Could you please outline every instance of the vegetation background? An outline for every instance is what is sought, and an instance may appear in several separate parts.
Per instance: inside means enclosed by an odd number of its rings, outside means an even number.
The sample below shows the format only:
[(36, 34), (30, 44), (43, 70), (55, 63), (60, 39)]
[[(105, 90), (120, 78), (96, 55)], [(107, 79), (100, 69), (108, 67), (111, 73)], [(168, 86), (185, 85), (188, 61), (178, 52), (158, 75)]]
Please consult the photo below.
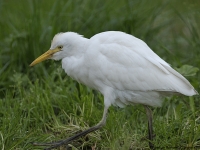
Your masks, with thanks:
[[(144, 0), (119, 0), (115, 1), (107, 0), (61, 0), (57, 1), (51, 0), (0, 0), (0, 149), (4, 150), (39, 149), (43, 147), (34, 147), (29, 143), (34, 141), (41, 142), (50, 142), (68, 137), (79, 131), (94, 125), (98, 122), (102, 116), (103, 110), (103, 98), (101, 94), (86, 87), (74, 81), (64, 73), (60, 66), (60, 62), (46, 61), (30, 69), (29, 65), (33, 60), (44, 52), (50, 47), (51, 40), (56, 33), (60, 32), (71, 31), (77, 32), (88, 38), (100, 32), (112, 30), (122, 31), (133, 35), (145, 41), (158, 55), (169, 63), (186, 77), (191, 83), (197, 91), (200, 91), (200, 75), (198, 71), (200, 67), (200, 1), (194, 0), (156, 0), (152, 1)], [(191, 148), (195, 149), (200, 147), (200, 96), (188, 97), (182, 96), (167, 98), (162, 108), (152, 108), (154, 116), (154, 128), (156, 136), (154, 143), (158, 149), (182, 149)], [(83, 138), (71, 144), (72, 149), (100, 149), (111, 150), (144, 149), (148, 148), (147, 133), (147, 121), (143, 107), (139, 105), (129, 106), (123, 109), (111, 107), (109, 113), (106, 126), (102, 129), (90, 134)]]

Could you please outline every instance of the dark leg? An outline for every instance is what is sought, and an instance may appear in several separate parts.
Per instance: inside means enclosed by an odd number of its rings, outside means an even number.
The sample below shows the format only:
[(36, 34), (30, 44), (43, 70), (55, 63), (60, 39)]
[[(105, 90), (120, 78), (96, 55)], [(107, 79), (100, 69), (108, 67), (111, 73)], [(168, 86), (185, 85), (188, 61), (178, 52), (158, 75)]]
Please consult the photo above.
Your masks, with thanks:
[(61, 140), (56, 142), (50, 143), (38, 143), (34, 142), (33, 145), (40, 146), (49, 146), (51, 147), (44, 149), (47, 150), (51, 150), (51, 149), (59, 147), (63, 145), (66, 145), (75, 140), (79, 138), (88, 134), (89, 133), (99, 129), (100, 128), (105, 125), (106, 121), (107, 111), (108, 113), (108, 107), (104, 107), (104, 111), (102, 119), (98, 124), (86, 130), (71, 137), (67, 139)]
[(151, 109), (147, 106), (145, 104), (144, 108), (145, 107), (148, 120), (148, 131), (149, 141), (149, 145), (150, 149), (154, 149), (154, 144), (152, 143), (153, 139), (153, 128), (152, 119), (153, 121), (152, 113)]

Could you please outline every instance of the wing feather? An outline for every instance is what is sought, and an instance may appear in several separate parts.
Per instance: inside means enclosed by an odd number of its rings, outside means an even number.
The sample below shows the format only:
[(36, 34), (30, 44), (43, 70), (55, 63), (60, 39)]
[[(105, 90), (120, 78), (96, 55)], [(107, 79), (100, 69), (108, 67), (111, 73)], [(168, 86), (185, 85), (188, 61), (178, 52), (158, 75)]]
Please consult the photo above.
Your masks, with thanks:
[[(197, 94), (192, 85), (180, 74), (176, 71), (167, 63), (156, 54), (141, 40), (130, 35), (126, 34), (122, 32), (110, 32), (112, 31), (98, 34), (91, 38), (91, 48), (88, 48), (88, 58), (95, 58), (89, 65), (93, 65), (89, 68), (97, 68), (98, 70), (90, 77), (92, 77), (106, 85), (119, 90), (140, 91), (161, 91), (178, 92), (189, 96)], [(94, 49), (94, 45), (99, 45)], [(95, 54), (99, 54), (95, 56)]]

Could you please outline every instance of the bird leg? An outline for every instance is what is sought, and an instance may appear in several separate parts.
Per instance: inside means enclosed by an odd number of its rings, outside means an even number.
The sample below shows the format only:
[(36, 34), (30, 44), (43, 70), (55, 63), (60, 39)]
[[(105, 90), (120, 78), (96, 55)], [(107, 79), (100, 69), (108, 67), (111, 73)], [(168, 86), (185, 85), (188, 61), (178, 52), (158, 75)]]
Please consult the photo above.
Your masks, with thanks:
[(152, 143), (153, 139), (153, 126), (152, 122), (153, 118), (152, 116), (152, 112), (150, 108), (148, 106), (144, 105), (145, 109), (146, 109), (146, 113), (148, 120), (148, 131), (149, 145), (150, 149), (154, 149), (154, 144)]
[(75, 140), (81, 137), (86, 135), (91, 132), (98, 130), (100, 128), (105, 125), (106, 121), (107, 114), (108, 110), (108, 106), (107, 108), (105, 105), (104, 110), (103, 116), (100, 122), (96, 125), (90, 128), (75, 135), (69, 138), (55, 142), (51, 143), (35, 143), (37, 142), (32, 143), (33, 145), (38, 146), (49, 146), (51, 147), (44, 149), (47, 150), (51, 150), (51, 149), (59, 147), (63, 145), (66, 145)]

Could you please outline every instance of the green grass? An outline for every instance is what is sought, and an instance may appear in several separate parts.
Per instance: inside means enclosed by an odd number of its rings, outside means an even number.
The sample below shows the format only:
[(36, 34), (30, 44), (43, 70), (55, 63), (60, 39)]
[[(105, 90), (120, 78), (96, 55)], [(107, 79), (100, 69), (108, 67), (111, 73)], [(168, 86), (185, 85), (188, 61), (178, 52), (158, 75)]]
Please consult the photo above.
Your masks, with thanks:
[[(200, 89), (200, 75), (198, 71), (200, 67), (200, 31), (199, 27), (200, 21), (200, 2), (187, 0), (183, 1), (169, 1), (125, 0), (114, 1), (70, 0), (67, 1), (63, 0), (56, 1), (50, 0), (38, 1), (40, 0), (21, 0), (19, 3), (13, 0), (7, 1), (0, 0), (0, 11), (1, 15), (0, 20), (0, 75), (0, 149), (5, 150), (38, 149), (43, 147), (36, 147), (30, 144), (32, 142), (49, 142), (65, 138), (94, 125), (100, 121), (103, 111), (103, 96), (99, 93), (90, 89), (85, 86), (78, 83), (67, 76), (61, 68), (60, 62), (46, 61), (32, 68), (28, 66), (35, 58), (47, 50), (50, 46), (51, 39), (57, 32), (72, 31), (77, 32), (89, 38), (93, 35), (103, 31), (114, 30), (124, 31), (144, 40), (155, 52), (180, 72), (185, 75), (198, 92)], [(200, 100), (199, 96), (189, 97), (182, 96), (178, 97), (167, 98), (162, 108), (152, 108), (154, 116), (154, 130), (156, 135), (154, 143), (158, 149), (184, 149), (188, 148), (195, 149), (200, 148)], [(98, 149), (113, 150), (144, 149), (148, 148), (147, 133), (147, 120), (143, 107), (139, 105), (129, 106), (123, 109), (112, 107), (109, 110), (106, 126), (100, 130), (90, 134), (83, 138), (72, 143), (72, 149)], [(194, 68), (182, 65), (189, 65), (197, 68)]]

